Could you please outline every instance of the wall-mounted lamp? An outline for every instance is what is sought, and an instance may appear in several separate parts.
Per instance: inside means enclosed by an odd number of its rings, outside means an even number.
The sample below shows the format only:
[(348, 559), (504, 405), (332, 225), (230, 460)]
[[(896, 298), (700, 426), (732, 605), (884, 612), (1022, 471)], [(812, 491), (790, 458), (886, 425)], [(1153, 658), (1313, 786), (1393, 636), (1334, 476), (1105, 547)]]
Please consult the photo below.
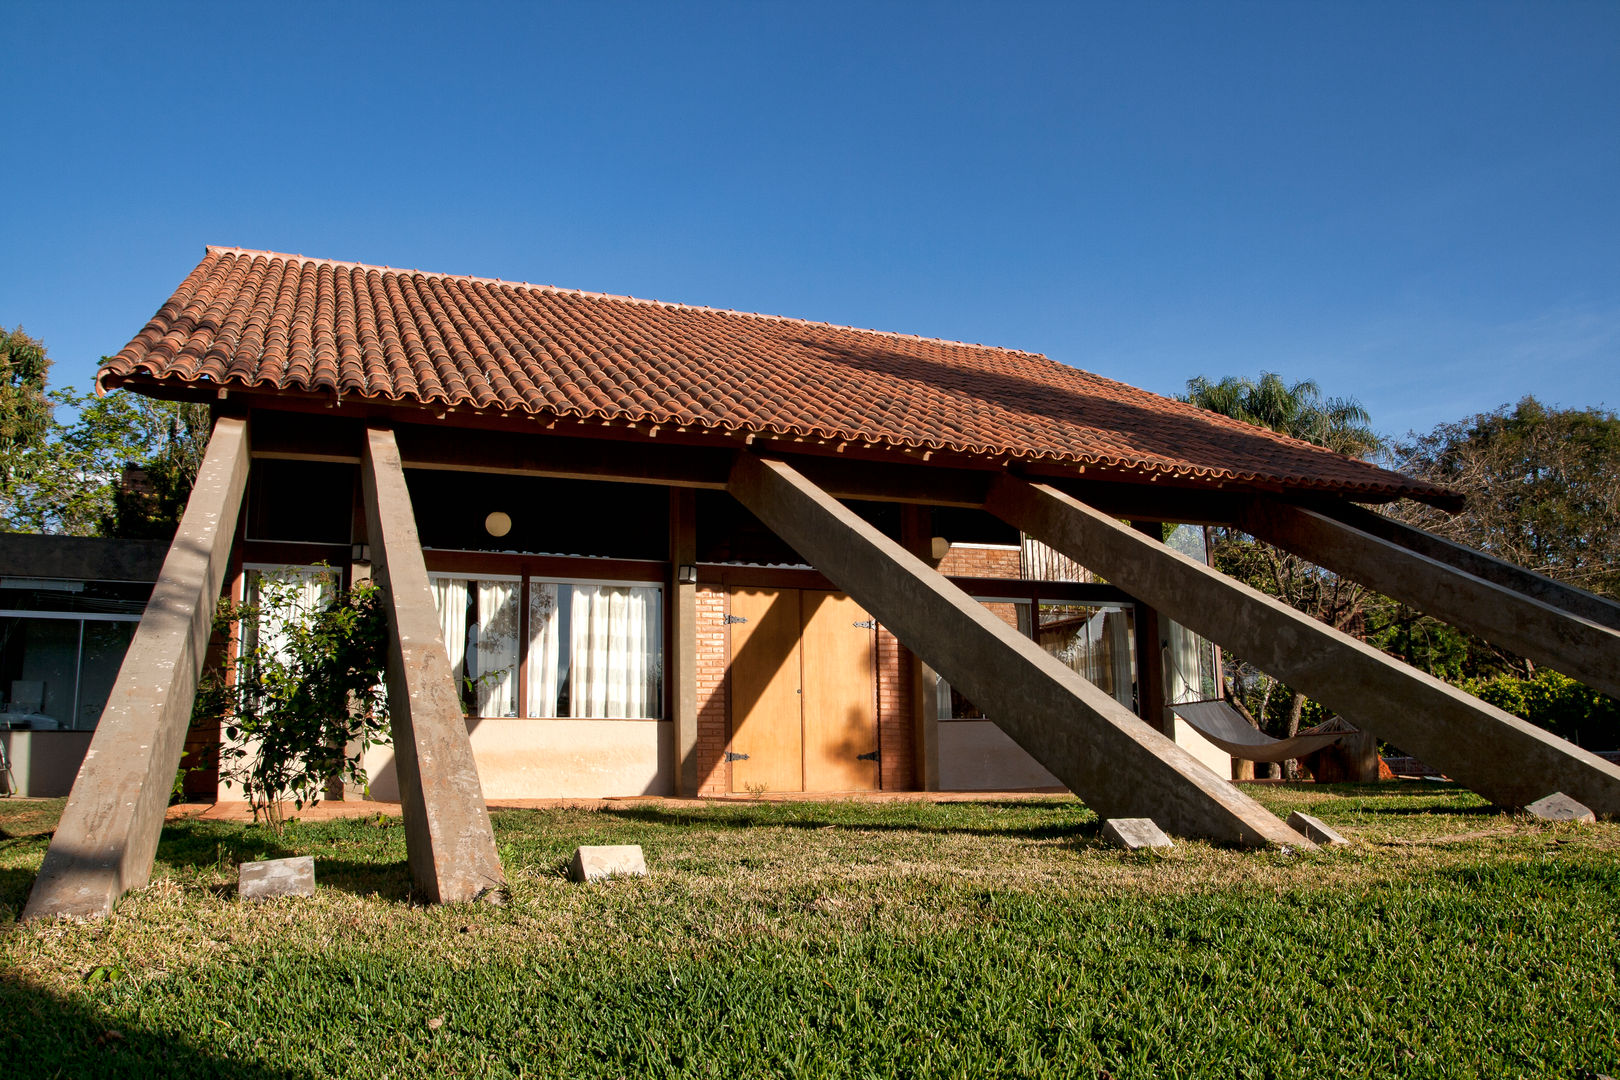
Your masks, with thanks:
[(677, 583), (684, 585), (694, 585), (698, 582), (697, 566), (688, 564), (683, 564), (678, 566), (677, 571)]
[(371, 560), (369, 550), (369, 545), (362, 543), (353, 543), (351, 546), (351, 563), (358, 564), (369, 564)]

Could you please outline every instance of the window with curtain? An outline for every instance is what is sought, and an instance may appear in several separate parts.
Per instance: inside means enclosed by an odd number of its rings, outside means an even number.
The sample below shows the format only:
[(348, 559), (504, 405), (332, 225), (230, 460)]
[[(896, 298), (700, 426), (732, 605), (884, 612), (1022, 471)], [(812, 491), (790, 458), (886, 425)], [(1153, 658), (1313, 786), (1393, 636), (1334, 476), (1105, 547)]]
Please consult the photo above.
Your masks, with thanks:
[[(1166, 638), (1168, 642), (1166, 672), (1168, 701), (1173, 705), (1214, 699), (1218, 697), (1213, 643), (1172, 621), (1167, 621)], [(1167, 546), (1201, 563), (1208, 564), (1209, 560), (1207, 532), (1203, 527), (1181, 524), (1171, 530), (1165, 541)]]
[(286, 640), (284, 625), (287, 620), (320, 612), (331, 602), (337, 591), (336, 570), (323, 566), (263, 566), (244, 568), (244, 602), (259, 607), (259, 619), (243, 624), (243, 645), (250, 650), (262, 645), (279, 657)]
[[(942, 720), (980, 720), (989, 718), (983, 710), (954, 687), (942, 676), (936, 676), (935, 684), (936, 716)], [(978, 597), (979, 602), (992, 614), (1027, 637), (1031, 633), (1032, 606), (1029, 600), (1008, 600)]]
[(1126, 607), (1042, 602), (1039, 639), (1044, 649), (1128, 708), (1134, 708), (1134, 672), (1132, 611)]
[(662, 591), (658, 586), (533, 580), (529, 588), (529, 617), (527, 710), (530, 717), (652, 719), (662, 717)]
[(468, 714), (481, 717), (511, 717), (517, 715), (517, 684), (519, 665), (519, 596), (522, 581), (517, 577), (430, 575), (430, 582), (451, 669), (457, 679)]

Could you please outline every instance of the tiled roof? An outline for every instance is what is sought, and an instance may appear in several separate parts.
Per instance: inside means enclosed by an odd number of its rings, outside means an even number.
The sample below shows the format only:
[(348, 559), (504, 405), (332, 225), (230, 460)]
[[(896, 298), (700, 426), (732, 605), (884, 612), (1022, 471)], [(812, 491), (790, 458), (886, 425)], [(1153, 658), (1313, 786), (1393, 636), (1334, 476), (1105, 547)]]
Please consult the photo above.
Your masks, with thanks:
[(943, 451), (998, 460), (1037, 461), (1131, 473), (1327, 492), (1373, 499), (1404, 495), (1445, 502), (1445, 492), (1409, 478), (1049, 360), (1039, 354), (791, 319), (470, 277), (443, 275), (212, 246), (205, 257), (135, 339), (103, 365), (97, 382), (161, 392), (163, 386), (223, 386), (324, 392), (393, 403), (467, 407), (496, 412), (630, 421), (758, 436), (836, 440), (879, 449)]

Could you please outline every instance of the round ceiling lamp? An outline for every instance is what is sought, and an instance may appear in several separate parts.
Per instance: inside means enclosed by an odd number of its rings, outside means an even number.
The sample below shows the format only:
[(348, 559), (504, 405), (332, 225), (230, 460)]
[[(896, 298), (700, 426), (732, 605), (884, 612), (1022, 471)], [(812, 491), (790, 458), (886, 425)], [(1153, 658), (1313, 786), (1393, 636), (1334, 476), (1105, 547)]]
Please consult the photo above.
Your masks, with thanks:
[(489, 535), (498, 538), (506, 536), (511, 530), (512, 521), (509, 515), (503, 512), (497, 511), (491, 513), (485, 518), (484, 526)]

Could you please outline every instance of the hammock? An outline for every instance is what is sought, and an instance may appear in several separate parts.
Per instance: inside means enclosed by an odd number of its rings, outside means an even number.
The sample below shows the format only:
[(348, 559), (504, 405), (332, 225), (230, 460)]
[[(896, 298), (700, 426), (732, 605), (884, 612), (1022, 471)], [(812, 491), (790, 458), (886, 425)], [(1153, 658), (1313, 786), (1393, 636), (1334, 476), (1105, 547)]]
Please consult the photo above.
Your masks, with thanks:
[(1254, 728), (1226, 701), (1205, 701), (1172, 705), (1172, 710), (1208, 741), (1239, 759), (1273, 763), (1306, 756), (1336, 743), (1345, 732), (1357, 730), (1337, 717), (1288, 739), (1275, 739)]

